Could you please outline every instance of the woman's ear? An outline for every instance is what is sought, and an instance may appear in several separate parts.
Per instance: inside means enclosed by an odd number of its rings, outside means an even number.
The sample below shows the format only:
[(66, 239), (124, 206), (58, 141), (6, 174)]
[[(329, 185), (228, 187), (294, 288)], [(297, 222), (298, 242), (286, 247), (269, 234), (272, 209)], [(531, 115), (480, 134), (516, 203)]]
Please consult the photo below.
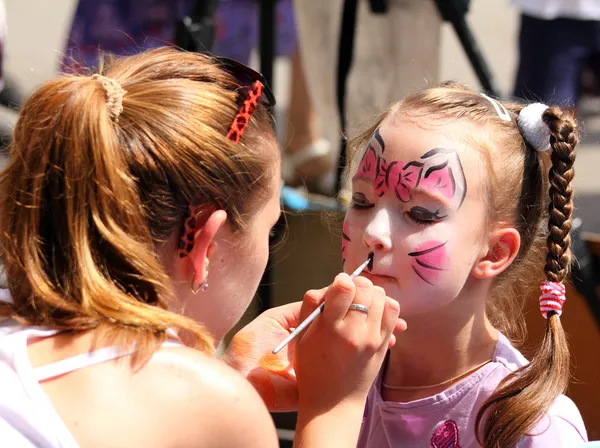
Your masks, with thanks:
[(498, 275), (508, 268), (519, 253), (520, 245), (520, 235), (515, 228), (503, 228), (495, 231), (490, 237), (488, 241), (487, 250), (479, 260), (477, 261), (472, 269), (472, 275), (476, 278), (483, 279), (492, 278)]
[(226, 221), (227, 217), (227, 213), (223, 210), (217, 210), (206, 214), (200, 214), (197, 219), (196, 226), (197, 230), (194, 237), (194, 243), (193, 248), (189, 254), (188, 257), (193, 269), (192, 277), (192, 285), (200, 285), (206, 278), (208, 274), (209, 260), (214, 251), (216, 246), (215, 237), (220, 229)]

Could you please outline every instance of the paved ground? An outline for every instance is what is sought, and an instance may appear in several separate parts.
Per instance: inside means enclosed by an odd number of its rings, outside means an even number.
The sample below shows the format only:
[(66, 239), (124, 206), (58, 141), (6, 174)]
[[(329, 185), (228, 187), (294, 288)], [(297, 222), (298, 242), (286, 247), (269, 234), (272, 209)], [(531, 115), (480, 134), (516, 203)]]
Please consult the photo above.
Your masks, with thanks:
[[(6, 70), (28, 91), (55, 73), (59, 56), (75, 4), (75, 0), (6, 0), (9, 29)], [(473, 0), (469, 21), (503, 93), (509, 93), (516, 61), (516, 36), (518, 21), (516, 12), (511, 8), (509, 0)], [(585, 229), (600, 232), (600, 211), (598, 205), (600, 197), (600, 176), (598, 172), (600, 165), (600, 116), (584, 116), (585, 133), (584, 142), (580, 148), (577, 164), (576, 189), (578, 196), (578, 214), (583, 218)], [(477, 88), (476, 80), (450, 26), (445, 26), (443, 33), (442, 79), (455, 79)], [(288, 69), (285, 61), (278, 61), (276, 68), (276, 92), (280, 104), (287, 104)], [(590, 109), (600, 109), (593, 105)]]

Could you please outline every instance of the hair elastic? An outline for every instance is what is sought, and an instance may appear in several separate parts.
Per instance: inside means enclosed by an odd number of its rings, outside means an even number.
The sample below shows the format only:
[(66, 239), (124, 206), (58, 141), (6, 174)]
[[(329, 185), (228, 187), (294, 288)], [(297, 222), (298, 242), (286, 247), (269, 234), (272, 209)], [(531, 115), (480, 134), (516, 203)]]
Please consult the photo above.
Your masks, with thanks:
[(563, 283), (548, 281), (543, 281), (540, 286), (542, 293), (539, 299), (541, 313), (547, 320), (548, 316), (548, 313), (552, 312), (556, 314), (560, 317), (562, 313), (563, 305), (566, 300), (566, 290)]
[(550, 141), (551, 136), (549, 128), (543, 119), (544, 112), (548, 109), (547, 105), (540, 103), (534, 103), (528, 105), (521, 110), (517, 119), (517, 123), (521, 132), (521, 133), (528, 144), (538, 151), (546, 151), (551, 148)]
[(119, 83), (117, 80), (98, 74), (94, 74), (91, 78), (100, 82), (106, 93), (106, 106), (113, 121), (118, 122), (118, 119), (123, 110), (123, 96), (127, 93)]

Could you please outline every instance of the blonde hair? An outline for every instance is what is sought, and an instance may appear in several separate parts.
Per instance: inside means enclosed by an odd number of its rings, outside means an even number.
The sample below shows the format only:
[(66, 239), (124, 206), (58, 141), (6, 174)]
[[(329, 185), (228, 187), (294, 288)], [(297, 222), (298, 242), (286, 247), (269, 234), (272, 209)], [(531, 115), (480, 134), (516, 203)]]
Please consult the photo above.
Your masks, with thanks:
[[(525, 142), (515, 121), (523, 105), (508, 103), (502, 103), (512, 114), (512, 121), (500, 120), (492, 104), (482, 96), (454, 83), (445, 83), (438, 87), (425, 90), (410, 95), (381, 114), (372, 125), (350, 142), (351, 160), (346, 177), (354, 172), (369, 139), (385, 119), (399, 117), (410, 120), (467, 121), (477, 126), (468, 136), (484, 156), (490, 176), (486, 199), (488, 203), (488, 224), (512, 225), (520, 232), (521, 244), (517, 257), (508, 269), (495, 278), (490, 295), (486, 303), (486, 313), (493, 325), (512, 339), (524, 339), (525, 327), (523, 314), (524, 298), (530, 297), (543, 279), (561, 283), (567, 276), (570, 263), (570, 231), (571, 227), (573, 166), (578, 139), (577, 126), (573, 118), (556, 107), (551, 107), (542, 115), (551, 132), (551, 158), (550, 162)], [(478, 414), (476, 424), (478, 440), (483, 446), (493, 448), (513, 446), (526, 434), (560, 394), (566, 390), (569, 378), (569, 350), (558, 315), (550, 313), (544, 340), (529, 364), (513, 373), (503, 380), (495, 392), (484, 404)]]
[(101, 77), (65, 76), (45, 83), (25, 103), (14, 132), (10, 162), (0, 178), (0, 235), (1, 257), (14, 303), (0, 305), (0, 319), (14, 319), (26, 325), (40, 325), (61, 330), (82, 331), (105, 326), (118, 344), (138, 344), (137, 359), (146, 359), (165, 340), (167, 328), (185, 332), (194, 347), (210, 353), (214, 350), (212, 339), (202, 325), (168, 309), (174, 298), (171, 281), (154, 249), (183, 230), (183, 219), (191, 203), (204, 205), (208, 209), (224, 209), (234, 230), (244, 231), (246, 224), (272, 190), (271, 179), (278, 159), (263, 141), (274, 138), (267, 110), (259, 104), (239, 145), (224, 137), (238, 109), (238, 82), (208, 56), (168, 49), (158, 49), (134, 56), (109, 60), (100, 73), (125, 89), (118, 117), (107, 105), (107, 92)]

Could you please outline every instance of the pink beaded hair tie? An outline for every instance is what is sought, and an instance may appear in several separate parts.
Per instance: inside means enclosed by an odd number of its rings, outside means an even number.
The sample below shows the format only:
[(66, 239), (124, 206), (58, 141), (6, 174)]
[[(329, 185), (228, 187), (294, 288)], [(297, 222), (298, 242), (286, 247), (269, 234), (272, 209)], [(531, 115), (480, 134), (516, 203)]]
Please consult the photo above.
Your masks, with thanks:
[(547, 320), (548, 316), (548, 313), (552, 312), (561, 317), (563, 305), (566, 299), (565, 293), (566, 291), (564, 284), (550, 281), (543, 281), (540, 286), (542, 293), (539, 300), (541, 313)]

